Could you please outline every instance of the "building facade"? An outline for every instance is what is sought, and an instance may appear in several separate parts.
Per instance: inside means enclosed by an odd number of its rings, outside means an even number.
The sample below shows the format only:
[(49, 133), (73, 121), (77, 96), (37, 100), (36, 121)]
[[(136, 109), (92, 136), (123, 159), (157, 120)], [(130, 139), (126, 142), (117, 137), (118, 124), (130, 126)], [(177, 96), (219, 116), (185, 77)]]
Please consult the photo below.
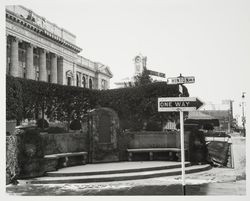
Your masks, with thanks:
[(12, 5), (14, 6), (6, 6), (6, 38), (7, 44), (6, 57), (6, 73), (11, 76), (35, 80), (65, 85), (75, 86), (93, 89), (108, 89), (110, 85), (110, 80), (113, 76), (108, 66), (102, 64), (98, 62), (94, 62), (79, 55), (82, 49), (76, 45), (76, 36), (68, 31), (52, 23), (28, 9), (22, 6)]

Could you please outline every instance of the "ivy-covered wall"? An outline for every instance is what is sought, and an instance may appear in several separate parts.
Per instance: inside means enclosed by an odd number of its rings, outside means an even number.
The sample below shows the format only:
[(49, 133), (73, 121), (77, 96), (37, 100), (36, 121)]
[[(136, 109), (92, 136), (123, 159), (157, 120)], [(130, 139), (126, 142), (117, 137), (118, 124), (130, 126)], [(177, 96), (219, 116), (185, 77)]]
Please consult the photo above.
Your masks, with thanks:
[[(175, 97), (179, 96), (179, 89), (177, 85), (168, 85), (164, 82), (158, 82), (137, 87), (123, 88), (119, 89), (101, 90), (103, 91), (86, 89), (72, 86), (67, 86), (18, 78), (7, 76), (6, 79), (6, 120), (15, 119), (20, 120), (28, 118), (32, 119), (39, 111), (43, 111), (51, 120), (56, 119), (62, 121), (70, 121), (75, 112), (80, 118), (91, 109), (98, 107), (108, 107), (113, 109), (118, 113), (122, 129), (140, 130), (143, 128), (144, 122), (156, 121), (161, 122), (165, 121), (169, 118), (173, 119), (174, 113), (158, 113), (157, 108), (157, 97)], [(184, 85), (183, 96), (189, 96), (187, 89)]]
[(20, 169), (18, 165), (18, 161), (17, 157), (18, 153), (18, 145), (17, 136), (12, 135), (6, 137), (6, 184), (8, 184), (11, 182), (13, 182), (19, 174), (20, 173)]

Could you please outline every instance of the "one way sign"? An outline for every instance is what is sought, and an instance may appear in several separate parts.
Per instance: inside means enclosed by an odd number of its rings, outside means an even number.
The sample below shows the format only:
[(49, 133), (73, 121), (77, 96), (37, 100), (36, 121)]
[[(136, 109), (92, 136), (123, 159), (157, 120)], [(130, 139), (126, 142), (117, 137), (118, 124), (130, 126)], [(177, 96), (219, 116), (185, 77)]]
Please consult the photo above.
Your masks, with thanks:
[(191, 111), (196, 110), (201, 107), (204, 103), (197, 98), (195, 97), (177, 97), (173, 98), (167, 97), (161, 97), (163, 98), (158, 98), (158, 112), (162, 112), (181, 111)]

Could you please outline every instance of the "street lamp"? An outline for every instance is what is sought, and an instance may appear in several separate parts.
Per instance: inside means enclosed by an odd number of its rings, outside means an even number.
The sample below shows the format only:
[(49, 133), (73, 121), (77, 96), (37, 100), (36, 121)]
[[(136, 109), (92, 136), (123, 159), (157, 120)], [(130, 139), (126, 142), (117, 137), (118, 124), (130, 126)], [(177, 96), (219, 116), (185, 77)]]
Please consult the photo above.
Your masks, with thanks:
[(243, 92), (242, 95), (242, 119), (243, 133), (244, 138), (246, 135), (245, 124), (246, 120), (245, 116), (244, 107), (245, 102), (244, 101), (246, 92)]

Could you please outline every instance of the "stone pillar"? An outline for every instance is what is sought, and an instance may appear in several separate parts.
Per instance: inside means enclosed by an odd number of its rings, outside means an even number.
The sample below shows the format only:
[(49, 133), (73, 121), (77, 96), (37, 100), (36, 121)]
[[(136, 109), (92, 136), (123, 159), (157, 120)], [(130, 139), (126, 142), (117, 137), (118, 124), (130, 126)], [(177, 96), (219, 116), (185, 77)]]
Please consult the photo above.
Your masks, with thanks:
[(19, 68), (18, 51), (18, 46), (19, 40), (15, 37), (11, 37), (11, 45), (10, 62), (10, 75), (15, 77), (19, 77)]
[(58, 81), (57, 76), (58, 76), (57, 73), (58, 75), (57, 68), (57, 55), (53, 53), (52, 55), (51, 62), (51, 74), (50, 72), (51, 76), (51, 83), (56, 83), (57, 85), (57, 79)]
[(63, 84), (63, 57), (59, 57), (58, 59), (57, 72), (57, 78), (58, 84), (64, 85)]
[(44, 49), (40, 49), (39, 54), (39, 81), (47, 81), (47, 76), (46, 61), (46, 51)]
[(35, 75), (33, 63), (33, 45), (31, 44), (27, 44), (26, 53), (26, 77), (27, 79), (31, 79), (33, 80), (35, 79)]
[(100, 76), (99, 72), (96, 72), (95, 77), (96, 83), (93, 83), (93, 86), (96, 86), (92, 88), (94, 89), (96, 88), (97, 89), (101, 89), (101, 83)]

